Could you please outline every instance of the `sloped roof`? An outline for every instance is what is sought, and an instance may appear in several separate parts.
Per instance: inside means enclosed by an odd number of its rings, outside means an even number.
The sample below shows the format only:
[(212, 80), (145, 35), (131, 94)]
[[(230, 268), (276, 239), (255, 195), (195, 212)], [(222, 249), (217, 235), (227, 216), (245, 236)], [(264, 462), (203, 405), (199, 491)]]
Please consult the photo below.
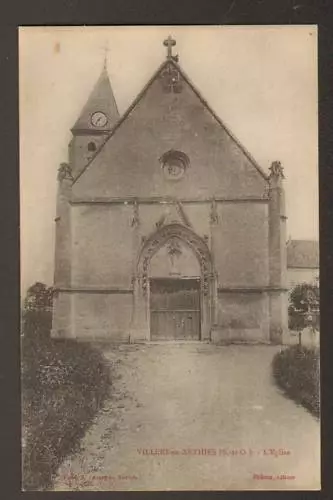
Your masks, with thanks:
[(315, 240), (290, 240), (287, 244), (287, 268), (309, 268), (314, 269), (319, 268), (319, 242)]
[(135, 107), (143, 97), (149, 88), (162, 71), (168, 64), (172, 65), (177, 69), (184, 80), (191, 88), (203, 104), (219, 124), (238, 146), (262, 177), (267, 181), (269, 177), (246, 149), (231, 132), (213, 110), (179, 65), (174, 59), (167, 58), (158, 68), (150, 79), (140, 92), (126, 111), (119, 119), (95, 153), (84, 167), (73, 180), (73, 184), (79, 179), (86, 169), (103, 148), (108, 141), (117, 131)]
[(99, 130), (110, 132), (119, 118), (119, 113), (107, 71), (104, 66), (103, 69), (98, 80), (95, 85), (72, 130), (75, 134), (75, 131), (94, 129), (91, 123), (91, 117), (94, 112), (98, 111), (102, 112), (107, 116), (108, 120), (105, 126)]

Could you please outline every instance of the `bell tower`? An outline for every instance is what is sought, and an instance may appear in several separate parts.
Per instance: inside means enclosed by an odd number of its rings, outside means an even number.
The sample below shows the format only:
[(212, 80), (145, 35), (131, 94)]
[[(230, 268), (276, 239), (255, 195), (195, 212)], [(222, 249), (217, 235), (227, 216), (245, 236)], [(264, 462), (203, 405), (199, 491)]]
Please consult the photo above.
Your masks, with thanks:
[(86, 103), (81, 112), (79, 117), (71, 130), (73, 137), (69, 145), (69, 161), (74, 178), (93, 156), (106, 137), (108, 135), (119, 118), (119, 113), (112, 89), (106, 66), (106, 59), (102, 71)]

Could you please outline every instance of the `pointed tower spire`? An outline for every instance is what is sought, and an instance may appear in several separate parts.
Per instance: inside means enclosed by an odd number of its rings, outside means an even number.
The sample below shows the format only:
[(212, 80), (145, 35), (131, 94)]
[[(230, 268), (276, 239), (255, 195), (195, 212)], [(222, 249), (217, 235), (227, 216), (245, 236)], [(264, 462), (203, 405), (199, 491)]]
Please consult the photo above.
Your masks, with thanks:
[(81, 113), (72, 130), (75, 135), (81, 132), (106, 133), (111, 130), (119, 118), (119, 114), (106, 67), (107, 59), (106, 52), (105, 55), (103, 68), (99, 78), (92, 91)]

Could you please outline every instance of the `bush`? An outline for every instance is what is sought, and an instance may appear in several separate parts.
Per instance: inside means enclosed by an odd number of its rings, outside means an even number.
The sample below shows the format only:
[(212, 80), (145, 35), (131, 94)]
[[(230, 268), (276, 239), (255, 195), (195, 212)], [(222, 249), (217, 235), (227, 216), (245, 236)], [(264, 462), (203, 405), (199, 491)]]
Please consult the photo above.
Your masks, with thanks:
[(277, 383), (285, 392), (290, 397), (305, 407), (313, 414), (318, 417), (320, 413), (320, 387), (319, 348), (309, 348), (304, 346), (296, 345), (287, 348), (274, 356), (273, 363), (273, 374)]
[(25, 310), (23, 317), (22, 358), (22, 406), (24, 446), (22, 455), (23, 461), (23, 489), (28, 490), (48, 489), (52, 483), (52, 478), (67, 455), (75, 450), (94, 416), (108, 392), (109, 384), (109, 369), (101, 353), (89, 344), (84, 344), (71, 340), (54, 340), (50, 338), (51, 312), (43, 309)]

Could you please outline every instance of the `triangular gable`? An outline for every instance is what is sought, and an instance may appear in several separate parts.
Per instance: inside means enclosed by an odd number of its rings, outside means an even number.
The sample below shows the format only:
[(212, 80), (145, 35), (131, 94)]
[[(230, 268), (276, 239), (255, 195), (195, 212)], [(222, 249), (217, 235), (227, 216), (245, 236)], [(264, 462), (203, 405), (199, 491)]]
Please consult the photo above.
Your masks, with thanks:
[(73, 185), (81, 177), (89, 166), (111, 138), (115, 135), (128, 116), (142, 99), (152, 84), (159, 76), (163, 70), (165, 68), (169, 65), (173, 65), (204, 106), (216, 121), (238, 147), (261, 176), (268, 182), (268, 177), (251, 155), (235, 136), (231, 132), (213, 110), (179, 65), (172, 59), (168, 59), (162, 63), (126, 111), (115, 124), (113, 128), (99, 147), (89, 161), (73, 180)]

